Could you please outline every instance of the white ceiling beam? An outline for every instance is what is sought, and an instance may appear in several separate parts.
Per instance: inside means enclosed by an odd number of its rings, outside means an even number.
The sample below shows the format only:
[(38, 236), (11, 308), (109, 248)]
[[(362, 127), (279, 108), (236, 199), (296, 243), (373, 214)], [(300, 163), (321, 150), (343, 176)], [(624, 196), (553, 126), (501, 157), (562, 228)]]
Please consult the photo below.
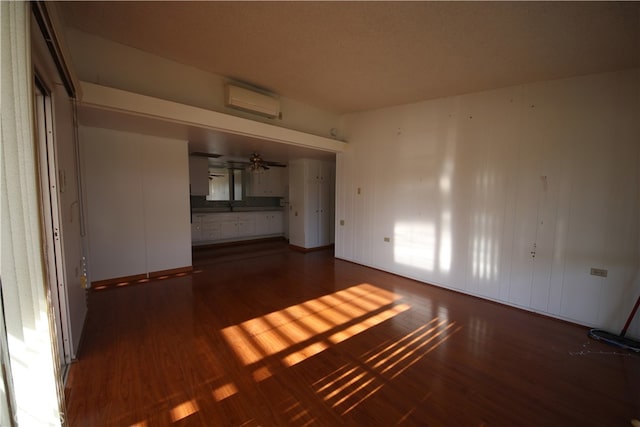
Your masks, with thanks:
[(82, 90), (81, 106), (94, 108), (156, 119), (168, 122), (233, 134), (333, 153), (339, 153), (345, 150), (345, 142), (243, 118), (174, 102), (82, 81), (80, 85)]

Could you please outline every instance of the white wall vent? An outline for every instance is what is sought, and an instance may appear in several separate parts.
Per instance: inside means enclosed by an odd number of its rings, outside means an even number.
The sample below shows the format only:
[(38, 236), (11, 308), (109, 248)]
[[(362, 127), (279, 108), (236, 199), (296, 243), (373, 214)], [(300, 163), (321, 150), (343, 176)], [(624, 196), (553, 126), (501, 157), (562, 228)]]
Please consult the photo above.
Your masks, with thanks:
[(227, 84), (225, 87), (225, 104), (226, 106), (272, 118), (278, 117), (280, 112), (280, 101), (276, 98), (257, 92), (253, 91), (237, 86)]

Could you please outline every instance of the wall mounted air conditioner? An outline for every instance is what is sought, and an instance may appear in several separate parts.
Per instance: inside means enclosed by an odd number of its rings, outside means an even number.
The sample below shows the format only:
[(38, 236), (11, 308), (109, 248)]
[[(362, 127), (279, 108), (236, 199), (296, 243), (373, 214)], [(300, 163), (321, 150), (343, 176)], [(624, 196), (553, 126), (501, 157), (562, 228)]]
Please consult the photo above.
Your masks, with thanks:
[(227, 84), (225, 87), (225, 105), (229, 107), (257, 114), (271, 118), (279, 117), (280, 112), (280, 101), (273, 97), (257, 92), (246, 89), (235, 85)]

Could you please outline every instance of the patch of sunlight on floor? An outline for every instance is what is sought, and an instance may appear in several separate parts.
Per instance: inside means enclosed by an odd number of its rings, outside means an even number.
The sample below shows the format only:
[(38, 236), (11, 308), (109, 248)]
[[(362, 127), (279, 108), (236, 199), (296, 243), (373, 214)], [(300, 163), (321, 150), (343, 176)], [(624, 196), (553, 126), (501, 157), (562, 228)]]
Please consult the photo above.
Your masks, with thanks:
[(170, 412), (171, 419), (174, 423), (183, 419), (199, 411), (199, 408), (195, 400), (189, 400), (173, 408)]
[(258, 382), (262, 381), (272, 376), (273, 375), (269, 369), (265, 366), (257, 368), (253, 371), (252, 375), (255, 381)]
[(238, 393), (237, 387), (232, 383), (228, 383), (215, 389), (214, 389), (212, 393), (215, 400), (219, 402), (229, 397)]
[(334, 408), (338, 409), (342, 415), (347, 414), (381, 389), (386, 384), (404, 372), (442, 344), (450, 337), (461, 329), (452, 322), (437, 317), (417, 328), (391, 344), (382, 345), (364, 354), (360, 358), (346, 364), (314, 383), (316, 393)]
[(295, 305), (223, 329), (222, 334), (244, 364), (249, 365), (270, 356), (281, 354), (281, 359), (285, 365), (292, 366), (330, 347), (385, 321), (410, 308), (407, 304), (394, 305), (401, 296), (370, 284), (364, 283)]

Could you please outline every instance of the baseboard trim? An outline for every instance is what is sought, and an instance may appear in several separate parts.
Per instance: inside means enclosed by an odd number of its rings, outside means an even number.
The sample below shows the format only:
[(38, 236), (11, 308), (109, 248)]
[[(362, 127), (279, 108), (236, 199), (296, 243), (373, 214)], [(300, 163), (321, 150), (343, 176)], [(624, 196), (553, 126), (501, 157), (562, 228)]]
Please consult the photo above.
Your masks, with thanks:
[(172, 276), (191, 273), (193, 270), (193, 266), (186, 266), (172, 269), (162, 270), (139, 274), (95, 281), (91, 282), (91, 289), (96, 290), (123, 286), (139, 282), (140, 283), (153, 279), (168, 276)]
[(93, 289), (111, 286), (121, 283), (133, 282), (145, 279), (147, 278), (147, 274), (139, 274), (135, 275), (125, 276), (115, 278), (107, 279), (96, 281), (92, 281), (91, 286)]
[(333, 244), (322, 246), (310, 248), (306, 248), (290, 244), (289, 247), (292, 250), (299, 252), (306, 253), (325, 250), (334, 248), (336, 244)]
[(148, 277), (151, 278), (155, 278), (164, 276), (168, 276), (181, 274), (186, 273), (190, 273), (194, 270), (192, 266), (187, 266), (185, 267), (176, 268), (172, 269), (149, 272)]

